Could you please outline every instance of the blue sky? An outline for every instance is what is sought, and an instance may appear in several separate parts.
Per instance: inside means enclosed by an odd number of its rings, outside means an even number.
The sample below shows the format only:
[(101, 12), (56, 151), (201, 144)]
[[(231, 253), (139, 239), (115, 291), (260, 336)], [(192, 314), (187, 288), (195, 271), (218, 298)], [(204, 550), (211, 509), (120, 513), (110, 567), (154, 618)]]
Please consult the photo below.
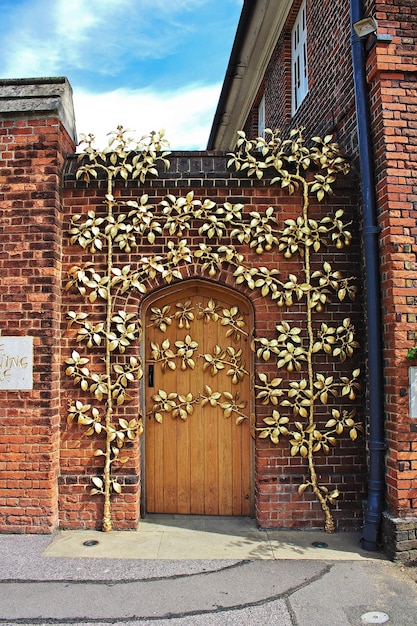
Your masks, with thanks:
[(78, 134), (94, 132), (101, 147), (107, 142), (106, 134), (120, 124), (135, 130), (138, 136), (164, 127), (172, 149), (205, 149), (225, 73), (242, 6), (244, 0), (0, 0), (1, 27), (0, 34), (0, 78), (22, 78), (48, 76), (66, 76), (72, 85)]

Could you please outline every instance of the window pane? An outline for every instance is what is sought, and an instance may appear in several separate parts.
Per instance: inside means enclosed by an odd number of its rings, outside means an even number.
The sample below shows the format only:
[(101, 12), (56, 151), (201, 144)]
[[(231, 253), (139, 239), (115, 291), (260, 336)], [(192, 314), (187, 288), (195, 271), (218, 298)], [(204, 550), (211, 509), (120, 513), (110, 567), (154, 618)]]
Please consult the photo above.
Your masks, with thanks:
[(294, 114), (308, 92), (308, 75), (307, 52), (306, 12), (306, 5), (305, 0), (301, 6), (294, 25), (292, 33), (293, 50), (292, 51), (292, 80), (293, 86), (292, 113)]

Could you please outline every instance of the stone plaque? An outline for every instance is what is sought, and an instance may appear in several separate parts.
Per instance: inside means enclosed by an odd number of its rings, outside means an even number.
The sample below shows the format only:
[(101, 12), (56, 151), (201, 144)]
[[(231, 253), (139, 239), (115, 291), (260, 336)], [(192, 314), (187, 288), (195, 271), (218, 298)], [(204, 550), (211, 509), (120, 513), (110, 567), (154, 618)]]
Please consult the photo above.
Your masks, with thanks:
[(409, 396), (410, 412), (410, 416), (413, 420), (417, 418), (417, 367), (409, 367)]
[(31, 390), (33, 387), (33, 337), (21, 336), (0, 336), (0, 390)]

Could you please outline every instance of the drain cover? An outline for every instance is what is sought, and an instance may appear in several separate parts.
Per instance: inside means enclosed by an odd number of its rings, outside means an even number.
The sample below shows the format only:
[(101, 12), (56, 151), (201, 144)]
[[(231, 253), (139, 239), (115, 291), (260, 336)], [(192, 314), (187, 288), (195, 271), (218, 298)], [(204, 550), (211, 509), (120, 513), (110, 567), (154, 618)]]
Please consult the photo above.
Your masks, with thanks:
[(99, 544), (99, 541), (95, 540), (88, 540), (84, 542), (83, 541), (83, 545), (88, 547), (95, 546)]
[(328, 544), (324, 542), (320, 541), (314, 541), (316, 542), (312, 542), (312, 546), (318, 548), (327, 548), (328, 546)]
[(362, 624), (383, 624), (389, 621), (389, 615), (384, 612), (376, 611), (372, 611), (366, 613), (361, 616)]

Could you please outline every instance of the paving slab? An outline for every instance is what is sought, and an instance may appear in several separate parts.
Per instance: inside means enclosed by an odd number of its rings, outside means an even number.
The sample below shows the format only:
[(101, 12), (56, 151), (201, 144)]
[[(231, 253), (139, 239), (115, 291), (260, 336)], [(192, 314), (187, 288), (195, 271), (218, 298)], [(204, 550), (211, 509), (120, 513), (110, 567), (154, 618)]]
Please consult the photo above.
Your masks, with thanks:
[(330, 560), (356, 559), (361, 560), (379, 558), (378, 553), (368, 553), (360, 549), (360, 535), (356, 533), (335, 533), (330, 535), (322, 531), (281, 531), (257, 529), (255, 521), (250, 518), (236, 518), (232, 517), (210, 518), (199, 516), (161, 516), (155, 515), (142, 520), (136, 531), (103, 533), (98, 531), (60, 531), (44, 552), (47, 557), (140, 559), (187, 560), (209, 559), (222, 560), (260, 559), (265, 560), (287, 559), (292, 560), (320, 560), (324, 558)]

